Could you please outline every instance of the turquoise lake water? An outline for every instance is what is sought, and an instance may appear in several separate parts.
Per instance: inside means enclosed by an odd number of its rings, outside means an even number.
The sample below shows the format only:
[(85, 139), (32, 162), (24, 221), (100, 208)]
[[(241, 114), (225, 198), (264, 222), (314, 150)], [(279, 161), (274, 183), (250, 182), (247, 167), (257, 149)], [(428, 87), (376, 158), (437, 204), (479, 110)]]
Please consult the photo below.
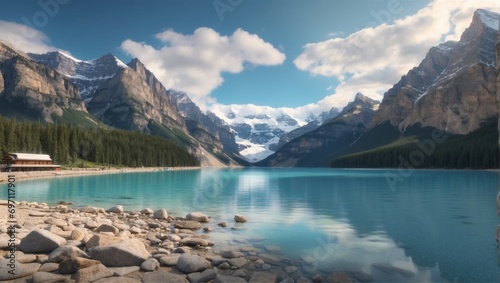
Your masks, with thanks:
[[(148, 207), (155, 209), (164, 208), (173, 216), (183, 216), (192, 211), (201, 211), (212, 216), (211, 226), (215, 228), (210, 237), (228, 242), (258, 241), (262, 245), (273, 246), (288, 258), (306, 260), (308, 268), (327, 273), (333, 271), (361, 271), (371, 274), (377, 282), (499, 282), (499, 259), (495, 237), (497, 221), (495, 201), (499, 182), (497, 172), (473, 171), (414, 171), (409, 175), (404, 172), (381, 170), (283, 169), (202, 169), (202, 170), (135, 173), (80, 177), (70, 177), (17, 182), (17, 199), (53, 204), (62, 200), (71, 201), (78, 205), (86, 204), (107, 208), (120, 204), (127, 210), (138, 210)], [(234, 226), (232, 217), (237, 213), (246, 215), (249, 221), (237, 226), (244, 230), (233, 230), (217, 227), (216, 222), (225, 221)], [(374, 264), (389, 264), (411, 272), (408, 277), (374, 268)]]

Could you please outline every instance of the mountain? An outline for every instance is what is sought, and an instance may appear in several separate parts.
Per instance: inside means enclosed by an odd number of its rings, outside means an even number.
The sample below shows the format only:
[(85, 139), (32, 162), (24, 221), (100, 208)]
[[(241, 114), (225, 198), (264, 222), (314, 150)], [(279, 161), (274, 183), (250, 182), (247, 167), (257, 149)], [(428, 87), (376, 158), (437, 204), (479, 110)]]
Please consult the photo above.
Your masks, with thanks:
[[(215, 166), (238, 165), (240, 157), (235, 150), (234, 136), (227, 128), (201, 112), (193, 102), (187, 108), (173, 95), (174, 91), (167, 90), (157, 78), (138, 59), (134, 59), (126, 65), (110, 53), (97, 59), (86, 61), (80, 60), (60, 52), (51, 52), (44, 54), (28, 54), (31, 58), (54, 69), (79, 88), (84, 99), (89, 113), (103, 123), (114, 128), (143, 132), (160, 136), (186, 149), (200, 158), (202, 165)], [(190, 116), (197, 108), (197, 115)], [(196, 117), (201, 119), (193, 119), (188, 117)]]
[(285, 134), (280, 137), (276, 150), (277, 151), (283, 147), (287, 143), (294, 139), (307, 133), (315, 130), (319, 128), (324, 122), (329, 120), (339, 115), (340, 111), (336, 108), (333, 108), (329, 111), (325, 111), (316, 117), (311, 117), (312, 121), (309, 122), (305, 125)]
[(87, 113), (86, 108), (80, 96), (78, 87), (56, 71), (51, 68), (30, 59), (27, 55), (17, 51), (0, 42), (0, 111), (4, 116), (32, 120), (40, 120), (48, 122), (60, 121), (71, 114), (94, 123)]
[[(383, 101), (368, 128), (359, 139), (345, 150), (343, 155), (332, 164), (336, 167), (399, 167), (404, 161), (412, 167), (421, 166), (455, 168), (490, 168), (498, 165), (498, 132), (491, 130), (496, 128), (499, 110), (496, 98), (497, 90), (495, 52), (495, 42), (500, 36), (499, 30), (500, 14), (484, 10), (477, 10), (474, 14), (471, 25), (465, 30), (458, 42), (447, 42), (431, 48), (421, 63), (410, 71), (384, 95)], [(421, 159), (415, 159), (416, 154)]]
[(261, 166), (296, 167), (308, 166), (312, 167), (329, 166), (332, 160), (345, 148), (357, 139), (363, 133), (367, 126), (371, 121), (380, 103), (358, 93), (353, 101), (348, 104), (337, 116), (326, 121), (316, 129), (299, 136), (284, 145), (272, 155), (257, 164)]
[(28, 53), (29, 57), (38, 62), (48, 66), (62, 74), (71, 80), (71, 81), (79, 87), (81, 97), (85, 100), (91, 98), (99, 86), (119, 72), (129, 67), (127, 65), (111, 54), (107, 54), (98, 59), (87, 61), (80, 60), (58, 51), (41, 54)]
[(210, 112), (204, 113), (201, 110), (185, 93), (169, 90), (173, 102), (177, 107), (181, 115), (187, 120), (192, 122), (187, 123), (187, 128), (191, 135), (195, 135), (196, 131), (200, 130), (207, 132), (221, 142), (224, 149), (229, 152), (235, 154), (239, 153), (238, 145), (236, 144), (235, 137), (228, 125), (214, 114)]
[(306, 123), (302, 120), (293, 116), (288, 109), (280, 108), (274, 108), (266, 106), (246, 105), (215, 105), (211, 110), (212, 115), (219, 117), (230, 129), (234, 133), (239, 149), (240, 154), (245, 157), (247, 161), (254, 162), (259, 161), (272, 154), (277, 148), (280, 138), (287, 133), (298, 128)]
[(379, 110), (373, 119), (370, 129), (387, 121), (402, 131), (413, 125), (419, 124), (423, 127), (433, 127), (454, 134), (467, 134), (479, 128), (481, 121), (498, 114), (498, 109), (494, 95), (496, 91), (495, 80), (496, 76), (495, 63), (495, 44), (498, 31), (499, 14), (483, 10), (476, 10), (471, 25), (464, 31), (459, 42), (447, 42), (431, 48), (421, 64), (411, 70), (385, 94)]

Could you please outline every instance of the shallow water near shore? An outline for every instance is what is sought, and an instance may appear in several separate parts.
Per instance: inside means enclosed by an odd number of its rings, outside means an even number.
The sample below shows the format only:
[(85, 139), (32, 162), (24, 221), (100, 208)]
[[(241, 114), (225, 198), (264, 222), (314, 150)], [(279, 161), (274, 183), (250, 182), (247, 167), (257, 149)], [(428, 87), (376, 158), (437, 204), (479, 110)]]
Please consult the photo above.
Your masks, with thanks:
[[(414, 171), (408, 176), (399, 176), (397, 171), (377, 170), (285, 169), (203, 169), (199, 170), (120, 174), (21, 181), (17, 183), (16, 199), (54, 204), (62, 200), (73, 202), (77, 205), (91, 205), (106, 208), (119, 204), (130, 210), (166, 208), (173, 216), (184, 216), (191, 211), (201, 211), (212, 216), (211, 226), (215, 230), (210, 234), (217, 250), (227, 246), (248, 247), (263, 250), (278, 260), (286, 257), (301, 264), (305, 270), (327, 274), (334, 271), (361, 272), (372, 275), (376, 282), (499, 282), (498, 254), (494, 235), (497, 223), (495, 200), (498, 188), (498, 173), (482, 171)], [(235, 225), (232, 217), (237, 213), (247, 215), (248, 223)], [(228, 222), (228, 228), (217, 227), (217, 222)]]

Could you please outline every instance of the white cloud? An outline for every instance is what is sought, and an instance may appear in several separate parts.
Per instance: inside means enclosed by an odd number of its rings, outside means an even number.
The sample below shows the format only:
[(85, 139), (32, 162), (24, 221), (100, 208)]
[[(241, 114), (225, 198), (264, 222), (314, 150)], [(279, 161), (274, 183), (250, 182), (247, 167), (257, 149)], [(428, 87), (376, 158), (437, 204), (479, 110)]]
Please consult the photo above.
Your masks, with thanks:
[(239, 73), (245, 70), (245, 64), (269, 66), (282, 64), (285, 59), (285, 55), (255, 34), (251, 34), (244, 30), (238, 28), (231, 36), (224, 36), (209, 28), (203, 27), (195, 30), (193, 34), (186, 35), (170, 30), (157, 34), (156, 38), (163, 42), (163, 47), (157, 49), (146, 43), (139, 43), (129, 39), (121, 43), (121, 48), (130, 55), (139, 58), (159, 79), (166, 87), (186, 92), (195, 102), (201, 106), (215, 101), (209, 94), (224, 82), (222, 72)]
[(50, 41), (48, 37), (42, 32), (25, 25), (19, 24), (12, 22), (4, 21), (0, 20), (0, 41), (6, 43), (12, 47), (18, 50), (25, 52), (40, 53), (44, 53), (52, 51), (63, 51), (66, 53), (70, 54), (69, 52), (62, 50), (50, 45)]
[(293, 61), (296, 67), (311, 74), (337, 78), (341, 82), (335, 89), (334, 93), (317, 103), (313, 103), (300, 108), (306, 111), (316, 112), (327, 110), (333, 106), (342, 107), (352, 100), (357, 92), (361, 92), (368, 96), (380, 100), (385, 92), (413, 67), (418, 65), (430, 48), (442, 42), (443, 38), (447, 40), (458, 40), (465, 29), (470, 25), (474, 11), (480, 8), (496, 11), (500, 11), (500, 3), (496, 0), (484, 0), (480, 1), (468, 0), (462, 1), (434, 0), (415, 14), (396, 20), (392, 23), (384, 23), (355, 32), (344, 38), (334, 38), (322, 42), (305, 44), (303, 52)]

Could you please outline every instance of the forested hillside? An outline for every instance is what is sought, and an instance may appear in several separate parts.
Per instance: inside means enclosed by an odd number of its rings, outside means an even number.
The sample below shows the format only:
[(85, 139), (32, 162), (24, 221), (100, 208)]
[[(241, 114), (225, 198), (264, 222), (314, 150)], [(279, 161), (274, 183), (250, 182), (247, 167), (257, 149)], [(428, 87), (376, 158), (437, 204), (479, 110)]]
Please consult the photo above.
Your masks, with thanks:
[(490, 169), (499, 167), (499, 155), (497, 122), (496, 118), (483, 122), (481, 128), (467, 135), (445, 135), (446, 139), (441, 143), (427, 144), (423, 146), (422, 140), (429, 140), (429, 138), (419, 136), (406, 138), (407, 142), (402, 141), (353, 154), (344, 155), (332, 162), (332, 167), (341, 168), (427, 168), (470, 169)]
[(23, 122), (0, 117), (0, 153), (11, 152), (42, 153), (50, 154), (55, 163), (65, 165), (82, 163), (85, 161), (103, 165), (114, 165), (134, 167), (147, 166), (199, 166), (199, 161), (192, 155), (178, 146), (164, 139), (136, 132), (117, 130), (111, 130), (99, 128), (86, 128), (64, 125)]

